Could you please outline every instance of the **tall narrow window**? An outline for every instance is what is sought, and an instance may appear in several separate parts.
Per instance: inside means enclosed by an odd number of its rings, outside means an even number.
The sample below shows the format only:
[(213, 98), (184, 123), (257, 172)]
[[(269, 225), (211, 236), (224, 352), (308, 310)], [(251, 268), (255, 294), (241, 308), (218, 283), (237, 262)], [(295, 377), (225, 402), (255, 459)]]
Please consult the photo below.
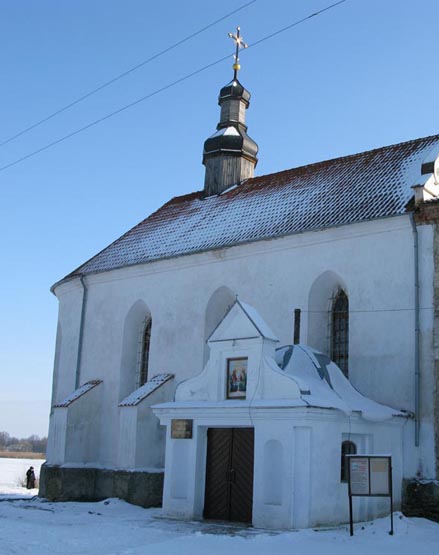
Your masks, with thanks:
[(334, 362), (339, 366), (345, 376), (348, 377), (348, 362), (349, 340), (349, 307), (348, 298), (345, 292), (340, 289), (335, 297), (332, 309), (332, 334), (331, 357)]
[(357, 449), (355, 444), (351, 441), (343, 441), (341, 448), (341, 482), (348, 482), (348, 463), (346, 455), (352, 455), (357, 453)]
[(149, 316), (145, 319), (144, 330), (142, 336), (141, 353), (139, 373), (139, 387), (143, 385), (147, 382), (148, 378), (148, 367), (150, 344), (151, 336), (152, 320)]

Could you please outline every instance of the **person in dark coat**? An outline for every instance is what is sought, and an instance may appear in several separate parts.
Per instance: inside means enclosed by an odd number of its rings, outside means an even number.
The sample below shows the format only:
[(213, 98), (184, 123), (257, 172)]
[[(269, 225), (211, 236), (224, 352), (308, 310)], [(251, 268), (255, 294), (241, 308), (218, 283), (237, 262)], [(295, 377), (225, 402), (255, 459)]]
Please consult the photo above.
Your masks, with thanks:
[(29, 489), (34, 489), (35, 487), (35, 475), (33, 466), (32, 466), (27, 470), (26, 475), (26, 488)]

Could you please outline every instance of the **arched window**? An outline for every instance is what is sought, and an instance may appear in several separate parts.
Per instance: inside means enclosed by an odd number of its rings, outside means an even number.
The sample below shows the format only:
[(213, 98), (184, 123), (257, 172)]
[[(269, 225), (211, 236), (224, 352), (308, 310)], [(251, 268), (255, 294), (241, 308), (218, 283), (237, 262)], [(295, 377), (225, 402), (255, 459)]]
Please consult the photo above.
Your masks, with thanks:
[(348, 377), (348, 362), (349, 340), (349, 307), (348, 298), (345, 292), (341, 288), (337, 293), (334, 299), (331, 316), (332, 318), (331, 327), (332, 331), (331, 338), (331, 358), (340, 368), (346, 377)]
[(211, 296), (207, 304), (205, 314), (204, 341), (204, 365), (207, 361), (210, 354), (210, 350), (207, 341), (214, 330), (216, 328), (235, 301), (236, 296), (227, 286), (220, 286)]
[(149, 355), (151, 335), (152, 321), (151, 317), (147, 316), (144, 323), (144, 328), (141, 337), (141, 351), (139, 373), (138, 387), (144, 385), (148, 380), (148, 369)]
[(343, 441), (341, 447), (341, 482), (348, 482), (348, 471), (349, 473), (348, 465), (348, 461), (346, 455), (352, 455), (357, 453), (357, 449), (355, 444), (351, 441)]

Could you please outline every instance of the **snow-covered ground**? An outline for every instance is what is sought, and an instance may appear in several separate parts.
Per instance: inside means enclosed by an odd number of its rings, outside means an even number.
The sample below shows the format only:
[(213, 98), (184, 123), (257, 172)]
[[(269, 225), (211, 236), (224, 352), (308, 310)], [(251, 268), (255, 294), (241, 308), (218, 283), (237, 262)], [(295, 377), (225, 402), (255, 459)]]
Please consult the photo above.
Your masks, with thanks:
[[(28, 491), (12, 484), (4, 485), (6, 476), (2, 476), (0, 487), (0, 555), (43, 555), (59, 554), (68, 555), (182, 555), (268, 555), (272, 553), (279, 555), (303, 554), (312, 555), (377, 555), (430, 555), (437, 552), (439, 547), (439, 525), (423, 519), (408, 519), (395, 512), (395, 536), (388, 536), (389, 517), (355, 526), (355, 536), (351, 539), (346, 526), (333, 529), (277, 533), (204, 522), (180, 522), (162, 518), (160, 509), (143, 509), (116, 499), (110, 499), (96, 503), (53, 503), (32, 496), (21, 499), (10, 495), (29, 495)], [(32, 462), (15, 460), (20, 474), (23, 463), (28, 467)], [(10, 462), (8, 473), (12, 476), (16, 475)], [(0, 458), (0, 474), (6, 465)], [(33, 460), (33, 466), (39, 471), (39, 465)]]

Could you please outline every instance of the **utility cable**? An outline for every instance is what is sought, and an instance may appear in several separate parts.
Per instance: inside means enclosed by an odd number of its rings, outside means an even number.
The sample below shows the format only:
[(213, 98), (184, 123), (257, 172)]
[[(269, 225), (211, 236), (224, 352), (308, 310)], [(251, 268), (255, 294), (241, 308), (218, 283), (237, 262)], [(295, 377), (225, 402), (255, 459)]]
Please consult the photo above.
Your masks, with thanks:
[[(95, 126), (112, 117), (131, 108), (136, 105), (157, 95), (171, 88), (180, 83), (185, 81), (206, 70), (230, 58), (231, 54), (228, 54), (160, 88), (96, 120), (44, 146), (5, 165), (0, 167), (1, 172), (56, 145), (90, 128)], [(301, 19), (277, 31), (266, 36), (249, 46), (249, 48), (260, 44), (304, 22), (344, 3), (349, 0), (341, 0), (328, 6)]]
[(97, 87), (91, 90), (80, 97), (31, 125), (0, 143), (0, 147), (5, 145), (58, 115), (64, 112), (100, 91), (137, 70), (167, 53), (195, 37), (224, 20), (247, 7), (256, 2), (258, 0), (252, 0), (203, 27), (197, 31), (191, 34), (134, 66)]
[(97, 125), (110, 118), (168, 89), (204, 71), (209, 68), (214, 66), (225, 60), (230, 58), (230, 54), (227, 55), (205, 66), (154, 91), (118, 109), (82, 127), (24, 156), (4, 166), (0, 167), (0, 172), (44, 151), (92, 127)]
[(328, 6), (324, 8), (290, 24), (266, 36), (259, 40), (254, 42), (247, 47), (253, 47), (282, 33), (308, 20), (312, 18), (320, 15), (325, 12), (338, 6), (348, 1), (349, 0), (339, 0), (339, 1)]

